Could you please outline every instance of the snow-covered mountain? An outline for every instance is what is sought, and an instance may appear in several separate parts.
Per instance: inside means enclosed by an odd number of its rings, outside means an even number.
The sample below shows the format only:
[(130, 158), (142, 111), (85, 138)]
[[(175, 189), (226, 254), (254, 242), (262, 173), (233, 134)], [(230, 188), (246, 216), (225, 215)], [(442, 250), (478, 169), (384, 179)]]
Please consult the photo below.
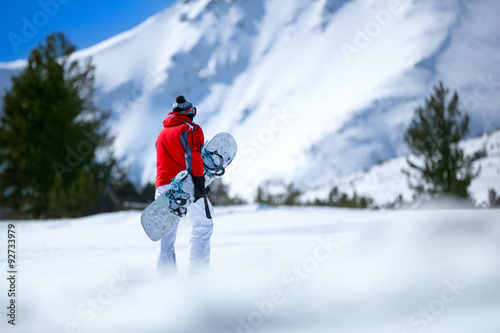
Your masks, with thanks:
[[(117, 155), (130, 164), (133, 175), (142, 182), (153, 181), (155, 176), (155, 139), (176, 95), (183, 94), (198, 106), (197, 122), (204, 128), (207, 139), (221, 130), (233, 133), (239, 143), (239, 154), (225, 177), (235, 191), (249, 198), (262, 180), (279, 176), (286, 180), (297, 179), (310, 187), (407, 152), (402, 138), (416, 105), (420, 105), (439, 79), (462, 96), (462, 107), (470, 113), (472, 134), (479, 134), (500, 127), (500, 69), (497, 62), (500, 49), (500, 2), (496, 0), (469, 1), (465, 0), (313, 0), (184, 0), (153, 16), (135, 28), (75, 54), (77, 58), (92, 56), (97, 68), (98, 104), (113, 111), (113, 128), (117, 137), (115, 144)], [(23, 62), (0, 64), (0, 86), (8, 85), (6, 78), (23, 68)]]
[[(360, 195), (373, 198), (375, 205), (384, 206), (393, 203), (400, 195), (405, 202), (413, 202), (413, 191), (409, 188), (407, 178), (401, 171), (409, 169), (405, 156), (399, 156), (377, 164), (368, 170), (364, 170), (346, 175), (324, 183), (314, 188), (309, 188), (303, 196), (303, 201), (313, 201), (317, 198), (326, 199), (332, 188), (337, 187), (340, 192), (351, 195), (355, 192)], [(482, 149), (487, 155), (473, 163), (473, 169), (480, 172), (478, 177), (473, 180), (469, 189), (470, 194), (477, 206), (489, 207), (488, 196), (489, 189), (493, 189), (496, 193), (500, 195), (500, 130), (464, 141), (461, 145), (468, 156)]]

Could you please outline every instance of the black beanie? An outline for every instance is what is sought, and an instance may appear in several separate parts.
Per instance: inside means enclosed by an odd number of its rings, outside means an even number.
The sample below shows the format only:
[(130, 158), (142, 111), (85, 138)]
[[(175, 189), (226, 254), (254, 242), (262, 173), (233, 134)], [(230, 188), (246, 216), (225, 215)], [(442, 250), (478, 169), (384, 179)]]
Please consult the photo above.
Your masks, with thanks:
[(187, 110), (193, 108), (193, 104), (183, 96), (181, 95), (176, 97), (176, 101), (173, 105), (173, 111), (175, 111), (179, 112)]

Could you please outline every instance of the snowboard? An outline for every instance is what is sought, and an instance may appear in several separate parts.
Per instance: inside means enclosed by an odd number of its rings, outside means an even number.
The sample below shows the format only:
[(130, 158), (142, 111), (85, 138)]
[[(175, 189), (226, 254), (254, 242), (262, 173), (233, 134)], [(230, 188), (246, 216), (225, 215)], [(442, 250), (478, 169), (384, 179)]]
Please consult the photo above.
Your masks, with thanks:
[[(194, 184), (191, 176), (186, 169), (176, 175), (172, 180), (167, 190), (146, 208), (141, 215), (141, 223), (144, 230), (150, 239), (157, 242), (170, 229), (177, 219), (186, 215), (188, 206), (194, 201)], [(233, 161), (237, 151), (237, 144), (234, 138), (231, 134), (222, 132), (217, 134), (202, 147), (201, 153), (204, 165), (205, 186), (207, 186), (214, 180), (223, 176), (225, 172), (225, 168)]]

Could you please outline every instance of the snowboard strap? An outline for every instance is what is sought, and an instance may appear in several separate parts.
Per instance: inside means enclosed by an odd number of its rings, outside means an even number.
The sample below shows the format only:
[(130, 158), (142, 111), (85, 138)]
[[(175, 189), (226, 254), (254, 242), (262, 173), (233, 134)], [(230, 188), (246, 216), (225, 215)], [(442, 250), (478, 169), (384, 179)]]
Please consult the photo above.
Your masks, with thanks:
[(185, 206), (187, 203), (190, 195), (183, 191), (181, 181), (186, 178), (184, 176), (182, 179), (178, 179), (174, 178), (171, 182), (169, 189), (167, 191), (167, 196), (170, 200), (169, 209), (171, 213), (175, 215), (180, 217), (184, 217), (187, 213), (187, 209)]
[[(225, 168), (224, 170), (223, 163), (224, 159), (223, 158), (217, 151), (211, 152), (206, 151), (205, 156), (209, 157), (211, 161), (214, 166), (212, 167), (208, 166), (205, 162), (204, 167), (209, 170), (209, 174), (212, 176), (219, 178), (225, 173)], [(215, 163), (213, 156), (217, 156), (219, 159), (219, 163)]]
[(204, 198), (205, 205), (206, 215), (208, 219), (212, 219), (212, 218), (209, 207), (207, 197), (207, 195), (205, 195)]

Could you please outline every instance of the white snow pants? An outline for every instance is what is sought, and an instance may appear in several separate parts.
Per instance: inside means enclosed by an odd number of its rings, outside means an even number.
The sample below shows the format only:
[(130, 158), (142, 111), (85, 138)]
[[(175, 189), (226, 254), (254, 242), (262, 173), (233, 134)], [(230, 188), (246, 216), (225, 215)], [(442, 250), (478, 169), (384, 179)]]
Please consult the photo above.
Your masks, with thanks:
[[(209, 270), (210, 260), (210, 240), (213, 229), (213, 219), (207, 219), (204, 199), (202, 198), (189, 206), (187, 214), (191, 221), (190, 255), (189, 260), (189, 273), (195, 273)], [(176, 238), (177, 230), (180, 219), (179, 217), (169, 231), (164, 235), (160, 241), (160, 250), (157, 262), (157, 273), (162, 276), (176, 274), (177, 270), (174, 245)], [(168, 189), (168, 185), (164, 185), (156, 188), (155, 199)], [(213, 208), (208, 198), (206, 198), (210, 211), (212, 217), (213, 215)]]

